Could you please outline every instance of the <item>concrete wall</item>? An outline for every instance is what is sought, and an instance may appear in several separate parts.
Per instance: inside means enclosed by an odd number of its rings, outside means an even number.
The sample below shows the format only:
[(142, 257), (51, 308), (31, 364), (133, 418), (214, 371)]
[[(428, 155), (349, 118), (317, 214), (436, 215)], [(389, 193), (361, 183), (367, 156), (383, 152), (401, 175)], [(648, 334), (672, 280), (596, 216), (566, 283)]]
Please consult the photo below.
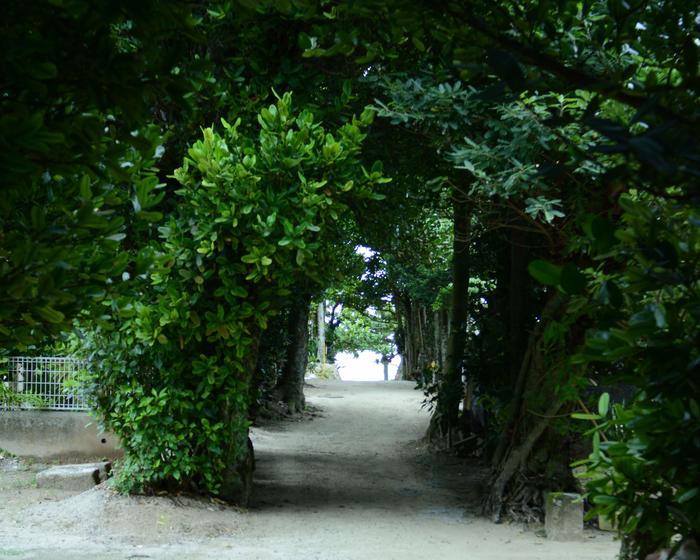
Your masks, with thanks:
[(0, 411), (0, 448), (19, 456), (46, 460), (100, 458), (115, 458), (123, 454), (117, 447), (117, 438), (111, 434), (99, 432), (96, 421), (86, 413), (82, 412), (27, 410)]

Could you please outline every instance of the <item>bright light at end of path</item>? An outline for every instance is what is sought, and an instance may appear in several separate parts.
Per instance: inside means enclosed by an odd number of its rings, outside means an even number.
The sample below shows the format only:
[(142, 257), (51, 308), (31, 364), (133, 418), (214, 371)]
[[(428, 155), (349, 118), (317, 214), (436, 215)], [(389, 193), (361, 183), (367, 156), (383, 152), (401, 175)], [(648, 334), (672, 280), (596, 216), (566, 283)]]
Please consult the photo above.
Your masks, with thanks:
[[(345, 381), (381, 381), (384, 379), (383, 372), (383, 365), (379, 362), (381, 355), (377, 353), (369, 351), (364, 351), (359, 353), (357, 357), (350, 353), (340, 353), (335, 356), (335, 364), (337, 365), (341, 379)], [(394, 381), (400, 361), (400, 357), (396, 356), (388, 366), (388, 377), (389, 381)]]

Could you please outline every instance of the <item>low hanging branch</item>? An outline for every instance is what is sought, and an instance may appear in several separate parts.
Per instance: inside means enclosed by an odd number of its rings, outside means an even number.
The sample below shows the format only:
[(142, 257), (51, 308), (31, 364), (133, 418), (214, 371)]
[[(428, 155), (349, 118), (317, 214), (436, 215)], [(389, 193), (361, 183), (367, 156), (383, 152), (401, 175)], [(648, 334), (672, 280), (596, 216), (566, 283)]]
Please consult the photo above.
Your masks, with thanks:
[[(505, 36), (495, 31), (481, 18), (469, 8), (464, 7), (459, 15), (464, 18), (471, 28), (486, 37), (499, 47), (512, 54), (526, 63), (546, 71), (560, 78), (573, 87), (597, 92), (609, 98), (634, 108), (649, 110), (653, 97), (638, 94), (627, 89), (622, 84), (611, 81), (606, 77), (590, 74), (587, 70), (568, 66), (556, 58), (546, 53), (543, 49), (531, 47), (510, 37)], [(677, 113), (657, 102), (654, 111), (663, 118), (678, 122), (689, 123), (693, 120)]]

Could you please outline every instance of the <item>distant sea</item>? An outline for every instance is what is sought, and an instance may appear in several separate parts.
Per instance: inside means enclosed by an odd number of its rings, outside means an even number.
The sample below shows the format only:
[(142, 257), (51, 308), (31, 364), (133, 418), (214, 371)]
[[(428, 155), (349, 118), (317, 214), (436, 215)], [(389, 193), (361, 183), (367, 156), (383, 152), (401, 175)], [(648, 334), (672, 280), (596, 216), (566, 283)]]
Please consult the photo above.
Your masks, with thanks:
[[(335, 356), (335, 362), (338, 367), (341, 379), (347, 381), (383, 381), (383, 365), (379, 362), (381, 355), (377, 353), (369, 351), (363, 351), (356, 357), (349, 353), (340, 353)], [(394, 381), (401, 358), (397, 356), (389, 365), (389, 381)]]

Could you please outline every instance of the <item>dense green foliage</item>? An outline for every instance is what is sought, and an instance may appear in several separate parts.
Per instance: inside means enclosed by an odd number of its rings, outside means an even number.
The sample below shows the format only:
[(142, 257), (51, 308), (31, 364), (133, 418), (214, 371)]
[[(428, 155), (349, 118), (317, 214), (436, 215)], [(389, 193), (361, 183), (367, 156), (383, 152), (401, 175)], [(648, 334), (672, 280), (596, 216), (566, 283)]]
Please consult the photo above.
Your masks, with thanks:
[(231, 125), (223, 121), (223, 135), (208, 127), (175, 174), (182, 187), (175, 193), (183, 202), (159, 229), (161, 239), (154, 247), (159, 265), (139, 292), (114, 302), (118, 328), (96, 340), (92, 361), (98, 365), (95, 389), (98, 405), (107, 425), (125, 442), (126, 460), (120, 476), (123, 485), (133, 490), (182, 480), (202, 490), (221, 494), (227, 470), (247, 453), (248, 410), (259, 335), (290, 293), (297, 269), (316, 279), (322, 272), (314, 265), (323, 238), (350, 203), (357, 204), (374, 196), (372, 188), (384, 181), (378, 166), (370, 172), (362, 167), (359, 158), (364, 129), (373, 119), (370, 110), (332, 133), (326, 132), (309, 111), (293, 112), (290, 93), (260, 112), (258, 137), (246, 137), (239, 131), (240, 119)]
[(390, 309), (378, 310), (369, 308), (361, 312), (351, 308), (343, 308), (339, 314), (337, 326), (334, 330), (334, 339), (330, 342), (336, 352), (348, 352), (356, 355), (360, 352), (366, 350), (385, 356), (390, 357), (394, 355), (395, 351), (392, 341), (394, 323), (392, 314)]
[[(497, 519), (506, 511), (537, 518), (544, 491), (574, 488), (568, 463), (588, 455), (580, 417), (595, 421), (588, 474), (590, 511), (614, 518), (625, 540), (625, 557), (639, 558), (669, 543), (672, 535), (697, 536), (700, 529), (698, 374), (698, 108), (698, 6), (688, 0), (424, 3), (399, 1), (296, 2), (125, 3), (47, 2), (39, 9), (12, 2), (1, 25), (0, 170), (5, 195), (0, 202), (0, 352), (36, 350), (43, 339), (69, 329), (77, 317), (97, 364), (93, 387), (106, 421), (127, 445), (123, 484), (134, 489), (170, 484), (219, 493), (248, 452), (246, 439), (251, 403), (275, 385), (297, 340), (289, 330), (299, 306), (321, 296), (332, 302), (327, 334), (330, 353), (368, 349), (401, 354), (403, 377), (428, 380), (437, 406), (431, 433), (493, 462), (485, 511)], [(272, 90), (293, 90), (302, 110), (292, 112), (288, 94), (266, 109)], [(360, 151), (385, 165), (364, 171)], [(369, 104), (380, 116), (367, 134), (372, 112), (353, 118)], [(385, 175), (393, 179), (383, 198), (374, 195)], [(371, 248), (372, 258), (359, 259), (355, 247)]]
[(610, 408), (603, 397), (599, 413), (590, 418), (599, 422), (594, 431), (594, 448), (588, 462), (589, 495), (598, 512), (614, 519), (625, 532), (637, 534), (631, 553), (639, 553), (665, 543), (669, 534), (690, 535), (700, 524), (700, 455), (697, 446), (700, 435), (700, 409), (698, 403), (699, 326), (700, 316), (698, 253), (700, 249), (700, 232), (697, 211), (672, 202), (638, 194), (623, 196), (619, 201), (625, 212), (613, 238), (609, 233), (592, 235), (593, 252), (601, 256), (592, 284), (593, 306), (589, 312), (597, 321), (596, 328), (590, 331), (579, 359), (585, 363), (606, 364), (613, 378), (641, 388), (632, 402)]
[(0, 352), (26, 348), (68, 328), (74, 316), (111, 292), (130, 260), (120, 247), (126, 227), (125, 211), (134, 200), (135, 211), (128, 219), (145, 222), (153, 217), (146, 210), (162, 198), (152, 168), (161, 150), (159, 129), (149, 124), (149, 111), (157, 93), (166, 90), (169, 81), (155, 78), (168, 65), (160, 44), (178, 30), (188, 28), (188, 16), (175, 4), (166, 10), (145, 7), (137, 2), (95, 4), (79, 2), (43, 2), (39, 5), (13, 2), (7, 7), (0, 29), (1, 66), (0, 125), (0, 179), (4, 190), (0, 202)]

